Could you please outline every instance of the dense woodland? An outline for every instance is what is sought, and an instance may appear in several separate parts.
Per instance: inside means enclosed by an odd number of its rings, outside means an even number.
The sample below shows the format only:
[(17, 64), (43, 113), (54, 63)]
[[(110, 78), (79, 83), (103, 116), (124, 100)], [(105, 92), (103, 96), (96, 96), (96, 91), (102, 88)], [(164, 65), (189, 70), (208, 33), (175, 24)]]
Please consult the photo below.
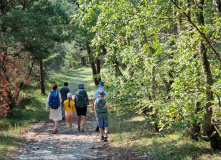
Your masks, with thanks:
[(63, 66), (70, 68), (79, 64), (82, 55), (89, 57), (88, 63), (91, 67), (95, 86), (102, 80), (108, 88), (109, 100), (113, 103), (117, 114), (121, 115), (133, 112), (145, 114), (147, 118), (147, 122), (152, 124), (156, 132), (172, 131), (176, 130), (187, 134), (196, 140), (201, 139), (209, 141), (213, 149), (221, 149), (221, 139), (218, 125), (221, 121), (220, 117), (221, 75), (221, 39), (220, 35), (221, 29), (221, 0), (210, 1), (202, 0), (87, 0), (25, 0), (21, 1), (9, 0), (0, 0), (0, 83), (0, 110), (1, 116), (8, 117), (13, 114), (13, 108), (17, 106), (21, 99), (20, 94), (25, 86), (31, 85), (35, 81), (39, 82), (42, 94), (45, 94), (44, 77), (52, 69), (58, 71)]

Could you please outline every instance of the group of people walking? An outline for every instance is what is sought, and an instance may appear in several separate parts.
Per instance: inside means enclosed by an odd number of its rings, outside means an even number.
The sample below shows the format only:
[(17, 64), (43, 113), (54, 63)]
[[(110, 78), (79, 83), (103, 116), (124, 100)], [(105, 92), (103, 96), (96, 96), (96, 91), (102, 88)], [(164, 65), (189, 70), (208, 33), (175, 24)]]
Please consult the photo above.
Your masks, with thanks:
[[(65, 120), (68, 131), (72, 131), (72, 120), (74, 117), (77, 118), (78, 131), (82, 131), (83, 132), (85, 131), (86, 121), (87, 105), (89, 105), (89, 98), (87, 93), (85, 89), (84, 88), (84, 84), (79, 84), (78, 87), (79, 88), (77, 92), (73, 95), (68, 87), (68, 83), (66, 81), (63, 86), (58, 93), (57, 89), (57, 85), (55, 83), (53, 86), (53, 91), (50, 92), (47, 99), (46, 106), (46, 111), (50, 111), (49, 119), (53, 120), (53, 122), (54, 128), (52, 133), (55, 134), (57, 133), (58, 123), (58, 121), (63, 120)], [(100, 140), (106, 142), (107, 140), (108, 126), (108, 104), (106, 99), (105, 98), (107, 97), (107, 93), (104, 89), (104, 83), (101, 81), (98, 86), (98, 90), (95, 91), (93, 97), (93, 101), (92, 110), (95, 111), (95, 114), (97, 125), (96, 131), (100, 131), (101, 136)]]

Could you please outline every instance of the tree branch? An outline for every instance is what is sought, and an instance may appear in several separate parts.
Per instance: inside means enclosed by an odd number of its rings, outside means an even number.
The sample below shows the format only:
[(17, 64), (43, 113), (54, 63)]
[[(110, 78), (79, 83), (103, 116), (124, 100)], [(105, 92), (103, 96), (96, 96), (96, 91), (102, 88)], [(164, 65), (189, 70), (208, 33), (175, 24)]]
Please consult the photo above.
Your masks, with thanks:
[(221, 62), (221, 59), (219, 54), (216, 50), (212, 45), (208, 38), (206, 37), (205, 33), (202, 32), (191, 19), (189, 15), (179, 6), (173, 1), (175, 0), (171, 0), (171, 1), (175, 6), (177, 8), (182, 11), (182, 12), (185, 16), (189, 22), (198, 32), (206, 42), (207, 43), (209, 47), (217, 57), (220, 62)]

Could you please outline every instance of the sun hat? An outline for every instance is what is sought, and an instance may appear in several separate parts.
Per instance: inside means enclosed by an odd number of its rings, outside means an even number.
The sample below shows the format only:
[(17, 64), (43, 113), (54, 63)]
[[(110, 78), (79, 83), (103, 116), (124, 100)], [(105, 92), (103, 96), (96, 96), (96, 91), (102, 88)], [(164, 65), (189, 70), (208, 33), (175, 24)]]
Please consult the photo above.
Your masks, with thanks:
[(79, 84), (79, 89), (84, 89), (84, 84)]
[(67, 93), (67, 98), (69, 98), (67, 99), (72, 98), (72, 93), (68, 92), (70, 93)]
[(99, 96), (105, 96), (105, 92), (103, 91), (99, 91)]
[(98, 86), (102, 86), (103, 87), (104, 86), (104, 82), (100, 81)]

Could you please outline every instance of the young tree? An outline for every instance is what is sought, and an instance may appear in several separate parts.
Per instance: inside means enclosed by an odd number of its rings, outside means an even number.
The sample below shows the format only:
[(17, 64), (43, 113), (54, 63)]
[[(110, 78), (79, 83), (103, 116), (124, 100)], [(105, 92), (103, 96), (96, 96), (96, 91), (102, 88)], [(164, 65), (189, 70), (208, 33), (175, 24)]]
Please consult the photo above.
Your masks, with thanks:
[(31, 57), (29, 54), (22, 52), (19, 46), (18, 45), (16, 49), (15, 46), (11, 47), (7, 46), (7, 51), (2, 51), (0, 54), (0, 78), (1, 76), (0, 83), (0, 97), (1, 103), (0, 112), (0, 116), (9, 117), (12, 113), (14, 106), (18, 104), (20, 100), (19, 95), (23, 84), (28, 84), (31, 80), (30, 74), (32, 69), (32, 62)]

